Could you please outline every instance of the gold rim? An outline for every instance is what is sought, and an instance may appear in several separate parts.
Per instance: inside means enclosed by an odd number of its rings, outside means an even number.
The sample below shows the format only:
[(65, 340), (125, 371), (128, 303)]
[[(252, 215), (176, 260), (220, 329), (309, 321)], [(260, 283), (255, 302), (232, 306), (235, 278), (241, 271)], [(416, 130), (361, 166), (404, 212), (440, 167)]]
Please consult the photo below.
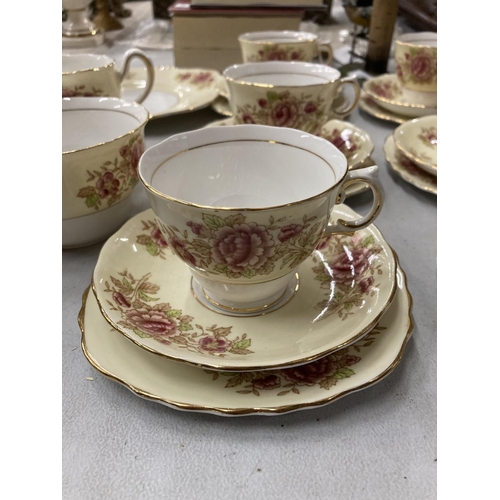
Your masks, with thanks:
[(408, 325), (406, 335), (402, 342), (400, 349), (394, 360), (385, 370), (375, 377), (368, 381), (360, 385), (323, 399), (308, 403), (295, 404), (264, 408), (263, 407), (245, 408), (229, 408), (210, 406), (204, 406), (178, 402), (157, 396), (147, 392), (137, 387), (114, 375), (99, 365), (97, 361), (93, 359), (86, 346), (85, 339), (85, 330), (84, 319), (86, 300), (90, 286), (85, 290), (82, 300), (82, 305), (78, 317), (78, 322), (81, 332), (81, 348), (86, 358), (93, 367), (103, 375), (123, 385), (140, 397), (168, 405), (177, 409), (195, 411), (208, 411), (224, 415), (272, 414), (287, 413), (296, 410), (323, 406), (351, 393), (356, 392), (372, 385), (380, 381), (392, 372), (399, 364), (404, 354), (405, 349), (413, 331), (414, 327), (414, 323), (412, 314), (413, 306), (413, 299), (408, 287), (406, 274), (402, 268), (398, 266), (399, 271), (403, 274), (405, 282), (405, 289), (408, 300)]
[[(111, 144), (116, 141), (124, 138), (130, 135), (140, 134), (147, 123), (149, 118), (149, 112), (148, 115), (144, 121), (136, 128), (132, 130), (109, 141), (104, 142), (100, 143), (94, 145), (79, 149), (62, 152), (62, 156), (74, 153), (85, 151), (99, 147), (105, 145)], [(85, 110), (102, 111), (106, 111), (119, 112), (125, 114), (129, 116), (135, 116), (125, 112), (117, 110), (112, 110), (95, 108), (82, 108), (84, 109), (68, 110), (63, 110), (63, 114), (66, 111), (80, 111)]]
[(359, 104), (360, 108), (369, 114), (375, 117), (383, 120), (401, 124), (407, 120), (403, 117), (397, 116), (397, 114), (390, 114), (386, 111), (380, 111), (373, 108), (373, 105), (365, 103), (365, 100), (370, 96), (363, 90), (359, 100)]
[[(292, 361), (268, 365), (260, 365), (240, 367), (230, 367), (204, 362), (188, 361), (181, 357), (170, 354), (161, 353), (139, 342), (126, 331), (121, 329), (109, 316), (102, 305), (92, 276), (90, 288), (92, 289), (95, 298), (102, 315), (109, 325), (128, 339), (141, 348), (160, 357), (184, 363), (193, 366), (201, 367), (214, 370), (230, 372), (251, 371), (259, 371), (272, 369), (285, 368), (291, 365), (299, 365), (314, 361), (350, 345), (355, 342), (361, 339), (373, 329), (392, 302), (397, 290), (397, 281), (396, 276), (393, 281), (389, 296), (386, 302), (381, 308), (379, 312), (373, 320), (349, 340), (335, 346), (330, 347), (317, 354)], [(398, 258), (396, 253), (389, 244), (386, 243), (394, 258), (395, 266), (396, 272), (398, 268)]]
[[(274, 309), (270, 310), (268, 309), (277, 304), (285, 296), (288, 291), (288, 284), (284, 292), (277, 300), (270, 304), (257, 308), (249, 308), (245, 309), (233, 308), (221, 305), (212, 299), (207, 295), (205, 290), (201, 287), (205, 297), (210, 303), (217, 307), (224, 309), (229, 312), (237, 312), (248, 313), (262, 311), (258, 314), (253, 315), (250, 317), (262, 316), (278, 310), (280, 309), (290, 302), (295, 296), (299, 289), (300, 283), (299, 274), (295, 272), (296, 282), (295, 286), (290, 296), (284, 303)], [(196, 294), (193, 285), (193, 278), (191, 278), (191, 292), (195, 299), (204, 307), (213, 312), (227, 316), (223, 311), (217, 311), (216, 309), (212, 309), (202, 302)], [(239, 317), (237, 316), (230, 316), (228, 317)]]
[[(437, 187), (435, 188), (417, 183), (416, 179), (405, 171), (395, 167), (394, 163), (398, 164), (396, 158), (390, 159), (387, 151), (388, 143), (393, 137), (391, 133), (386, 139), (383, 148), (386, 161), (390, 166), (392, 170), (396, 173), (403, 179), (410, 184), (424, 191), (437, 195)], [(429, 172), (428, 175), (433, 176)]]
[[(71, 75), (88, 72), (93, 72), (100, 71), (111, 68), (115, 65), (115, 61), (112, 61), (103, 66), (99, 66), (91, 68), (84, 69), (67, 72), (62, 72), (62, 76)], [(96, 32), (88, 35), (77, 35), (80, 36), (91, 36), (98, 33), (98, 29)]]
[[(247, 211), (252, 212), (284, 208), (306, 203), (325, 196), (342, 182), (346, 176), (349, 170), (346, 159), (345, 173), (335, 183), (327, 189), (311, 197), (293, 202), (283, 204), (264, 207), (222, 207), (202, 205), (178, 199), (165, 194), (161, 193), (154, 188), (144, 179), (139, 167), (139, 178), (146, 189), (155, 195), (168, 200), (187, 206), (200, 209), (215, 211)], [(154, 175), (161, 166), (179, 155), (201, 148), (218, 144), (225, 144), (235, 142), (263, 142), (271, 144), (278, 144), (302, 150), (319, 158), (328, 165), (337, 178), (336, 173), (331, 164), (321, 156), (306, 149), (290, 144), (272, 140), (258, 139), (234, 139), (204, 144), (181, 151), (166, 159), (156, 167), (151, 177), (155, 176)], [(319, 136), (308, 134), (315, 137)]]
[[(376, 94), (369, 89), (369, 83), (376, 79), (382, 79), (379, 77), (375, 77), (366, 81), (363, 85), (363, 90), (371, 97), (376, 100), (384, 102), (388, 104), (394, 105), (407, 108), (426, 109), (436, 109), (436, 107), (428, 106), (421, 104), (416, 104), (406, 103), (382, 97)], [(412, 119), (410, 116), (408, 119)]]

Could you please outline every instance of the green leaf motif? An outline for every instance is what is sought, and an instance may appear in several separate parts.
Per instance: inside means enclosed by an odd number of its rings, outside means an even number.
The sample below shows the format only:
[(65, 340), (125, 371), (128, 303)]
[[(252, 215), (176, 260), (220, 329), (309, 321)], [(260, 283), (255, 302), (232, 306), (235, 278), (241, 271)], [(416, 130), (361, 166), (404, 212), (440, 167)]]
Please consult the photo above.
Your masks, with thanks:
[(241, 340), (237, 342), (235, 342), (233, 347), (236, 349), (244, 349), (248, 348), (251, 344), (251, 340), (247, 339), (243, 340)]
[(182, 315), (182, 311), (180, 310), (172, 309), (167, 312), (167, 317), (172, 318), (180, 318)]
[(125, 278), (123, 278), (122, 281), (123, 284), (126, 288), (131, 289), (132, 289), (132, 286), (130, 282)]
[(151, 335), (145, 333), (137, 329), (133, 329), (134, 333), (141, 338), (151, 338)]
[(242, 274), (245, 278), (251, 278), (255, 276), (256, 274), (256, 273), (255, 269), (251, 269), (247, 268)]
[(157, 254), (158, 250), (158, 246), (154, 243), (151, 242), (151, 243), (146, 244), (146, 248), (147, 252), (153, 256), (154, 256)]
[(226, 222), (220, 217), (215, 215), (203, 214), (202, 217), (207, 226), (211, 229), (216, 230), (226, 225)]
[(344, 367), (345, 368), (340, 368), (334, 375), (335, 378), (340, 380), (341, 379), (348, 378), (356, 373), (352, 370)]
[(193, 328), (191, 324), (187, 323), (179, 323), (177, 329), (182, 332), (185, 331), (193, 330)]
[(371, 235), (369, 236), (363, 240), (362, 245), (364, 247), (368, 247), (374, 245), (375, 241), (373, 235)]
[(149, 296), (143, 292), (142, 291), (138, 291), (138, 294), (137, 294), (139, 298), (147, 302), (150, 302), (159, 300), (159, 298), (154, 298)]
[(268, 92), (267, 93), (267, 97), (269, 102), (272, 103), (278, 100), (279, 98), (279, 97), (278, 93), (270, 91)]
[(97, 205), (99, 201), (99, 197), (97, 193), (93, 195), (86, 198), (86, 204), (89, 208)]
[(228, 267), (226, 265), (218, 264), (214, 266), (214, 270), (220, 273), (226, 273), (228, 271)]

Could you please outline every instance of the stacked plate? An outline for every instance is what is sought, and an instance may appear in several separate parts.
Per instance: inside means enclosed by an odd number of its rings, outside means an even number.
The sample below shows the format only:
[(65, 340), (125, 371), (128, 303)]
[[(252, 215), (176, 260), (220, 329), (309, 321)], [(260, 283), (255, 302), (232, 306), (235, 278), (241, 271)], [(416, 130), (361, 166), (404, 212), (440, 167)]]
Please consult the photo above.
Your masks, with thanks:
[(433, 115), (437, 114), (437, 108), (434, 107), (412, 102), (404, 95), (396, 74), (385, 74), (370, 78), (363, 83), (359, 104), (360, 108), (370, 115), (380, 119), (397, 123), (403, 123), (409, 119), (429, 115)]
[(397, 127), (392, 134), (387, 137), (384, 146), (385, 157), (394, 171), (400, 175), (404, 180), (425, 191), (437, 194), (437, 115), (430, 115), (406, 121)]
[[(298, 269), (299, 284), (292, 299), (277, 310), (254, 317), (221, 314), (208, 308), (193, 295), (190, 272), (187, 267), (170, 249), (159, 231), (153, 211), (148, 209), (132, 218), (104, 244), (94, 271), (91, 285), (84, 294), (79, 320), (82, 333), (82, 349), (89, 362), (102, 374), (124, 385), (137, 395), (178, 409), (213, 413), (223, 415), (277, 414), (321, 406), (374, 384), (392, 372), (400, 362), (412, 330), (412, 300), (406, 284), (406, 278), (391, 247), (374, 224), (351, 235), (337, 235), (324, 238), (313, 253)], [(336, 206), (332, 217), (354, 220), (360, 216), (344, 204)]]

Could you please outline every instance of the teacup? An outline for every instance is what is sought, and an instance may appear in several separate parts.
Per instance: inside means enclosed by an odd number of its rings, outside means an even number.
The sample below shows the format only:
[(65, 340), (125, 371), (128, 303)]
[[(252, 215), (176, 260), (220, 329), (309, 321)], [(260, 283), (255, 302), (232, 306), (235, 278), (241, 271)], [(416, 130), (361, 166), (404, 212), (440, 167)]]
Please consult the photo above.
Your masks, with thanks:
[(333, 58), (332, 47), (328, 43), (319, 44), (317, 35), (309, 32), (293, 31), (268, 31), (248, 32), (238, 36), (243, 62), (286, 61), (299, 61), (310, 62), (319, 57), (322, 63), (329, 65)]
[(396, 74), (402, 89), (403, 97), (409, 102), (429, 106), (437, 106), (437, 34), (433, 32), (419, 32), (417, 33), (408, 33), (400, 36), (395, 42), (395, 52)]
[[(223, 73), (229, 88), (230, 100), (235, 124), (255, 124), (294, 128), (315, 134), (319, 132), (323, 124), (334, 114), (344, 116), (354, 109), (359, 99), (360, 91), (356, 79), (352, 77), (342, 77), (337, 69), (321, 64), (290, 61), (275, 61), (271, 62), (247, 63), (234, 65), (225, 69)], [(354, 96), (351, 101), (335, 107), (334, 102), (341, 92), (341, 88), (348, 85), (354, 88)]]
[(62, 197), (63, 247), (73, 246), (87, 242), (93, 242), (113, 232), (126, 220), (128, 203), (126, 203), (138, 182), (138, 167), (139, 159), (145, 149), (144, 129), (150, 115), (142, 105), (114, 98), (77, 97), (79, 98), (62, 98)]
[[(351, 233), (370, 225), (379, 214), (383, 201), (383, 190), (378, 178), (377, 165), (349, 171), (345, 156), (327, 140), (295, 129), (254, 125), (233, 126), (206, 128), (175, 135), (148, 149), (139, 161), (139, 177), (144, 186), (159, 227), (172, 251), (189, 267), (193, 278), (193, 291), (201, 303), (207, 301), (221, 312), (261, 314), (277, 304), (290, 289), (297, 289), (296, 270), (310, 256), (323, 236), (334, 233)], [(334, 204), (343, 202), (345, 189), (355, 182), (367, 182), (373, 193), (372, 206), (367, 214), (354, 221), (330, 220)]]
[(96, 54), (62, 54), (62, 97), (121, 97), (121, 84), (129, 69), (131, 62), (134, 58), (140, 59), (145, 64), (147, 71), (146, 86), (136, 102), (142, 103), (150, 93), (154, 82), (154, 66), (151, 60), (139, 49), (131, 49), (124, 54), (123, 71), (118, 71), (116, 67), (116, 61), (109, 56)]

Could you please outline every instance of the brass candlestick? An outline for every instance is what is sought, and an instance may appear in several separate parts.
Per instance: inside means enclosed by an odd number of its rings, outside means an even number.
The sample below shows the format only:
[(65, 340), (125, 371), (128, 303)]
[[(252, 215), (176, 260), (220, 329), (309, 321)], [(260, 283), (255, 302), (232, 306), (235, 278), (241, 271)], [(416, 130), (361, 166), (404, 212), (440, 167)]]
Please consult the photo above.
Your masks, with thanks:
[(95, 25), (100, 29), (104, 31), (113, 31), (122, 29), (123, 27), (122, 23), (115, 18), (115, 17), (111, 15), (108, 0), (96, 0), (96, 7), (97, 13), (92, 20)]

